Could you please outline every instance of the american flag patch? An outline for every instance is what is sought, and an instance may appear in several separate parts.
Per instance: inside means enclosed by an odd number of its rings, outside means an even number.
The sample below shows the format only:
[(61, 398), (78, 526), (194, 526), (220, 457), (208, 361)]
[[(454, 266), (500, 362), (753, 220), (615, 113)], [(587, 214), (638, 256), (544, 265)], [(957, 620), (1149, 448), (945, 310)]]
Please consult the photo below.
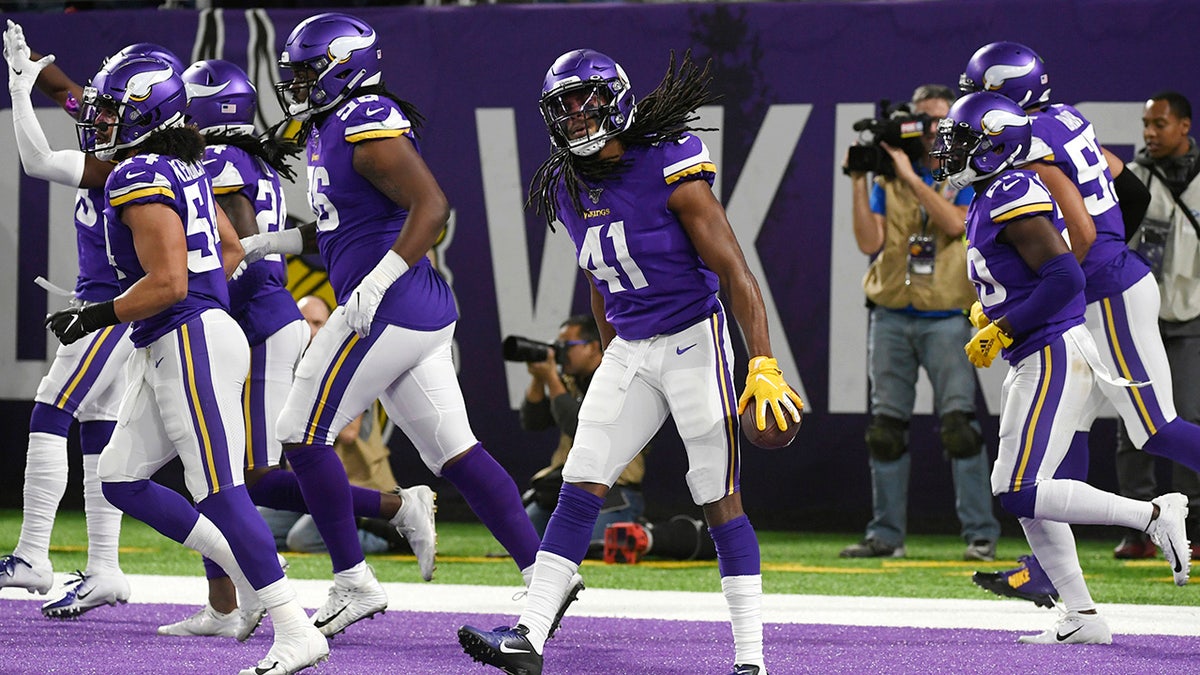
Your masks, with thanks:
[(237, 108), (236, 104), (232, 103), (222, 103), (220, 107), (220, 112), (223, 114), (232, 114), (237, 112)]

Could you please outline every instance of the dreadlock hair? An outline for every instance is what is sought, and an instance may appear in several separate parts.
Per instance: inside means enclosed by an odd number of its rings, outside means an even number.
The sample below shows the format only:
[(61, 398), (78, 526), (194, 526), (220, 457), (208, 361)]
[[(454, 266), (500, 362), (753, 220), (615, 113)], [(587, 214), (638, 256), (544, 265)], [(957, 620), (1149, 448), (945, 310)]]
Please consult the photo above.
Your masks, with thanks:
[(137, 146), (125, 149), (118, 157), (124, 158), (137, 154), (153, 153), (177, 158), (187, 163), (196, 163), (202, 161), (205, 144), (204, 139), (193, 125), (174, 127), (154, 132), (147, 137), (145, 141)]
[[(426, 119), (414, 105), (388, 90), (383, 83), (357, 88), (347, 99), (367, 95), (374, 95), (386, 98), (395, 102), (409, 122), (415, 136), (420, 137), (419, 131), (424, 125)], [(336, 111), (339, 106), (335, 106), (330, 109), (317, 114), (305, 122), (298, 138), (301, 142), (306, 139), (313, 124), (318, 124), (329, 115)]]
[[(711, 59), (706, 61), (702, 70), (692, 59), (690, 50), (686, 51), (677, 68), (675, 53), (672, 49), (667, 71), (659, 85), (637, 104), (634, 120), (630, 127), (616, 137), (625, 147), (653, 145), (677, 140), (685, 133), (695, 131), (710, 131), (715, 129), (690, 126), (698, 119), (697, 108), (717, 102), (722, 97), (711, 92)], [(543, 215), (551, 229), (558, 214), (557, 195), (560, 187), (567, 190), (576, 213), (583, 215), (584, 208), (580, 198), (581, 186), (584, 182), (598, 182), (618, 174), (628, 166), (623, 159), (600, 159), (597, 155), (579, 157), (566, 148), (556, 148), (535, 173), (527, 197), (526, 206)]]
[(267, 133), (260, 137), (248, 133), (228, 130), (221, 130), (203, 134), (205, 140), (208, 145), (229, 145), (240, 149), (252, 156), (260, 159), (272, 168), (282, 177), (290, 181), (296, 181), (296, 174), (288, 162), (303, 152), (303, 147), (296, 143), (278, 138), (273, 133)]

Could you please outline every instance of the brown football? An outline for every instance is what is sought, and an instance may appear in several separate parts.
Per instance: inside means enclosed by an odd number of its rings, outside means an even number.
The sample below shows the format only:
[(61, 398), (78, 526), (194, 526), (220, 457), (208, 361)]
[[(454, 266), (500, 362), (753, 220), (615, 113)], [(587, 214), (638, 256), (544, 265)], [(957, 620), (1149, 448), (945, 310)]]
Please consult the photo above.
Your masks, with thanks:
[(755, 446), (766, 449), (778, 449), (788, 446), (795, 439), (801, 423), (792, 423), (789, 415), (787, 431), (781, 431), (775, 421), (772, 409), (769, 406), (766, 410), (766, 429), (762, 431), (758, 430), (755, 419), (754, 406), (749, 404), (746, 409), (741, 415), (741, 428), (747, 439)]

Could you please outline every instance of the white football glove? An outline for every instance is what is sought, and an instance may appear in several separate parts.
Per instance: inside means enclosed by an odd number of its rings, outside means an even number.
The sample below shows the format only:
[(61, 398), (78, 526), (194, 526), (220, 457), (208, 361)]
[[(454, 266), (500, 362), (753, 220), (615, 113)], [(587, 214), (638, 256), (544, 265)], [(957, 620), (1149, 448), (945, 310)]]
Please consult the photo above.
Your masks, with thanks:
[(390, 249), (380, 262), (359, 284), (351, 293), (345, 304), (345, 308), (347, 325), (361, 337), (368, 337), (376, 312), (386, 292), (396, 280), (409, 268), (403, 258)]
[(10, 93), (30, 95), (40, 71), (55, 61), (54, 55), (47, 55), (35, 62), (31, 60), (29, 48), (25, 40), (22, 27), (8, 19), (7, 28), (3, 34), (3, 54), (8, 66)]
[(243, 260), (246, 265), (252, 264), (272, 254), (298, 255), (304, 251), (304, 240), (299, 228), (289, 228), (279, 231), (253, 235), (240, 239), (244, 254)]

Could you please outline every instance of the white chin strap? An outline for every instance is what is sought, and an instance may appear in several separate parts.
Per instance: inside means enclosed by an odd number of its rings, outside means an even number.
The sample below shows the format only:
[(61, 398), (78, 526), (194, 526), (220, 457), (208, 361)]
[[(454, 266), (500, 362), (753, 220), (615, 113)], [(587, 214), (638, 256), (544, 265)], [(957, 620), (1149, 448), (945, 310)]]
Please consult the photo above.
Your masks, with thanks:
[(313, 112), (311, 106), (306, 102), (300, 103), (293, 103), (288, 106), (288, 115), (293, 119), (300, 121), (307, 121)]

